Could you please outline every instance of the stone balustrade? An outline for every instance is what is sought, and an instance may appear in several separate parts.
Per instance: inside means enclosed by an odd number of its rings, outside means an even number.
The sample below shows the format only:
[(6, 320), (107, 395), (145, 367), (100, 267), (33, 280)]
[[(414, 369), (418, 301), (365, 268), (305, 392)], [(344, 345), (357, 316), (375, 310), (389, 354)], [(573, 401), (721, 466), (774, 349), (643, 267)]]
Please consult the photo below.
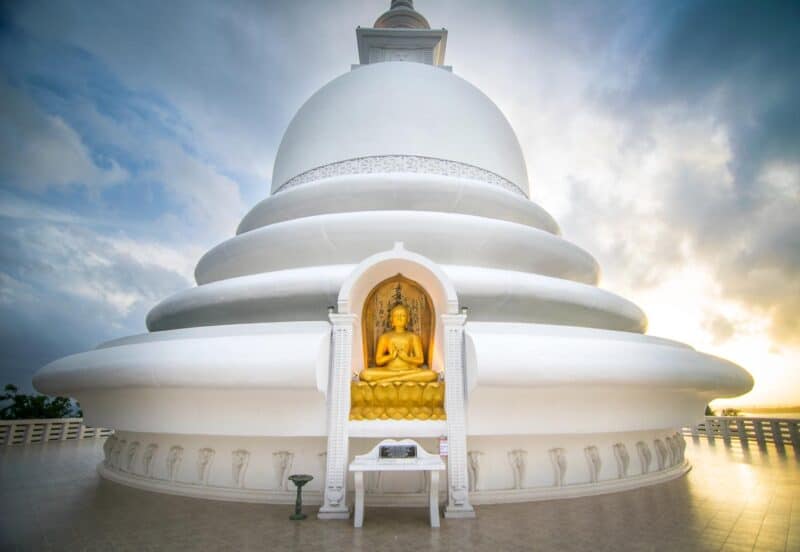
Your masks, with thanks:
[(751, 441), (755, 441), (759, 447), (766, 447), (766, 443), (772, 443), (780, 451), (784, 450), (788, 443), (794, 448), (795, 452), (800, 453), (800, 419), (729, 416), (706, 416), (704, 422), (685, 428), (683, 433), (697, 439), (704, 435), (711, 444), (718, 438), (722, 439), (726, 444), (730, 444), (733, 439), (739, 440), (743, 447), (747, 447)]
[(113, 429), (91, 427), (84, 425), (83, 418), (58, 418), (52, 419), (4, 420), (0, 420), (0, 447), (74, 439), (94, 438), (107, 437), (113, 433)]

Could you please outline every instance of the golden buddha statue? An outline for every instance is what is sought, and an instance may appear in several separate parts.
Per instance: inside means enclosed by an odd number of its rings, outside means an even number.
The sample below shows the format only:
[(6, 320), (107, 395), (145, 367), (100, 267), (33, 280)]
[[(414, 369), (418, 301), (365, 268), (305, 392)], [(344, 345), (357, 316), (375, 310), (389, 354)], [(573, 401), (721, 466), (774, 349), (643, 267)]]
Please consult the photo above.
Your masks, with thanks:
[(392, 419), (444, 419), (444, 383), (439, 381), (439, 374), (425, 366), (425, 354), (420, 336), (406, 329), (409, 317), (408, 308), (399, 303), (390, 310), (390, 320), (393, 329), (380, 335), (375, 348), (375, 366), (364, 368), (351, 386), (351, 419), (357, 420)]
[(390, 318), (393, 329), (381, 335), (378, 340), (375, 352), (375, 363), (377, 367), (364, 368), (359, 375), (359, 380), (367, 382), (381, 382), (385, 381), (398, 382), (432, 382), (438, 380), (438, 374), (432, 370), (423, 367), (425, 357), (423, 350), (421, 338), (414, 333), (406, 330), (408, 319), (408, 310), (404, 305), (400, 304), (390, 310)]

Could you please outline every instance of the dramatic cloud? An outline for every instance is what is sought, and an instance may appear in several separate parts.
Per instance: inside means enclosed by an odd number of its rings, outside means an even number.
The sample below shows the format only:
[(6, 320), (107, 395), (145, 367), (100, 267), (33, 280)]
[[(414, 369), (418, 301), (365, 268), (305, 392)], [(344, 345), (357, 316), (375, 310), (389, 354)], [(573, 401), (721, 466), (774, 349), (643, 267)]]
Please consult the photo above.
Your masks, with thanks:
[[(144, 332), (144, 315), (154, 303), (167, 295), (191, 285), (190, 274), (197, 251), (181, 252), (163, 244), (135, 241), (116, 232), (106, 236), (81, 220), (53, 222), (43, 218), (33, 220), (16, 217), (10, 218), (3, 212), (0, 217), (0, 346), (3, 352), (0, 362), (0, 372), (8, 379), (27, 373), (59, 356), (94, 347), (98, 342), (122, 335)], [(18, 382), (27, 389), (29, 381)]]
[(87, 349), (106, 339), (144, 330), (144, 314), (159, 300), (190, 285), (194, 264), (203, 251), (232, 232), (246, 209), (236, 172), (219, 163), (220, 156), (198, 139), (194, 121), (185, 115), (179, 98), (174, 106), (156, 86), (130, 86), (125, 71), (115, 72), (102, 59), (103, 46), (92, 52), (63, 36), (40, 34), (23, 24), (27, 16), (44, 23), (69, 4), (18, 5), (19, 13), (6, 14), (0, 27), (0, 104), (3, 114), (0, 124), (0, 255), (0, 341), (4, 354), (0, 362), (0, 384), (9, 381), (29, 389), (30, 375), (44, 363), (65, 354)]
[(675, 110), (686, 120), (710, 119), (719, 130), (714, 134), (723, 135), (731, 150), (724, 175), (717, 171), (706, 172), (698, 162), (680, 168), (670, 186), (665, 186), (660, 218), (672, 220), (672, 232), (683, 237), (698, 258), (711, 265), (725, 295), (771, 317), (771, 335), (779, 342), (800, 344), (800, 179), (800, 75), (795, 54), (800, 48), (800, 5), (789, 1), (764, 4), (748, 2), (691, 2), (677, 8), (641, 62), (640, 77), (621, 110), (636, 114), (640, 122), (649, 126), (654, 111)]
[(321, 84), (348, 70), (355, 51), (354, 26), (369, 23), (375, 12), (384, 8), (384, 2), (349, 3), (339, 6), (324, 2), (272, 2), (240, 1), (232, 3), (180, 0), (166, 3), (152, 0), (115, 6), (87, 6), (79, 2), (33, 1), (16, 6), (12, 21), (35, 41), (65, 43), (96, 58), (124, 87), (151, 92), (180, 110), (182, 117), (191, 124), (193, 147), (207, 152), (215, 163), (230, 169), (247, 184), (258, 185), (262, 194), (269, 189), (273, 159), (284, 129), (295, 111)]
[[(734, 301), (771, 321), (770, 336), (781, 344), (800, 344), (800, 138), (800, 73), (796, 69), (796, 52), (800, 50), (800, 6), (795, 2), (711, 2), (656, 4), (633, 2), (524, 5), (513, 1), (497, 5), (499, 24), (489, 27), (470, 15), (469, 5), (460, 11), (459, 32), (474, 39), (449, 56), (457, 71), (478, 84), (504, 109), (517, 129), (527, 157), (533, 198), (553, 212), (567, 237), (579, 243), (600, 259), (606, 286), (628, 294), (661, 284), (688, 263), (706, 266), (720, 286), (720, 299)], [(455, 25), (451, 22), (452, 45), (457, 44)]]
[(125, 172), (115, 163), (105, 170), (94, 164), (86, 147), (77, 133), (59, 117), (46, 114), (40, 111), (30, 99), (19, 91), (9, 86), (7, 82), (0, 81), (0, 105), (3, 105), (4, 123), (0, 133), (0, 178), (15, 186), (40, 193), (51, 187), (80, 186), (91, 188), (108, 186), (125, 178)]

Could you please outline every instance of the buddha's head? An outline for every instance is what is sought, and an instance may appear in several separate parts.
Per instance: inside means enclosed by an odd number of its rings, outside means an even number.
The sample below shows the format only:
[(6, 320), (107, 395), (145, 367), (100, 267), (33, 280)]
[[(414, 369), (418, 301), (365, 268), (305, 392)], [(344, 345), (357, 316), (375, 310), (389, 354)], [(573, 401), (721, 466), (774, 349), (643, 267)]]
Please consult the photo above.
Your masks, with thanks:
[(402, 304), (398, 304), (390, 310), (390, 319), (392, 327), (397, 331), (404, 330), (406, 326), (408, 319), (408, 311), (406, 307)]

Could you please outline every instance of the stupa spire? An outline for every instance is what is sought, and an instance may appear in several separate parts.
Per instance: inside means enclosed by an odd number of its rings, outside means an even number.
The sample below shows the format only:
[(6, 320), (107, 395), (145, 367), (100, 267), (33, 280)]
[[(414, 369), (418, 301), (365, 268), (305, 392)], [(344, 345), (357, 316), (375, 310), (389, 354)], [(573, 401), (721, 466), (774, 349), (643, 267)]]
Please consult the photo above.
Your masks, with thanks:
[(381, 15), (374, 24), (374, 28), (393, 28), (416, 29), (431, 29), (428, 21), (418, 12), (414, 9), (412, 0), (392, 0), (389, 10)]
[(372, 28), (357, 28), (357, 35), (360, 65), (356, 66), (388, 61), (403, 61), (414, 62), (443, 67), (447, 33), (446, 29), (432, 29), (426, 18), (414, 9), (413, 0), (391, 0), (390, 9), (378, 17)]

